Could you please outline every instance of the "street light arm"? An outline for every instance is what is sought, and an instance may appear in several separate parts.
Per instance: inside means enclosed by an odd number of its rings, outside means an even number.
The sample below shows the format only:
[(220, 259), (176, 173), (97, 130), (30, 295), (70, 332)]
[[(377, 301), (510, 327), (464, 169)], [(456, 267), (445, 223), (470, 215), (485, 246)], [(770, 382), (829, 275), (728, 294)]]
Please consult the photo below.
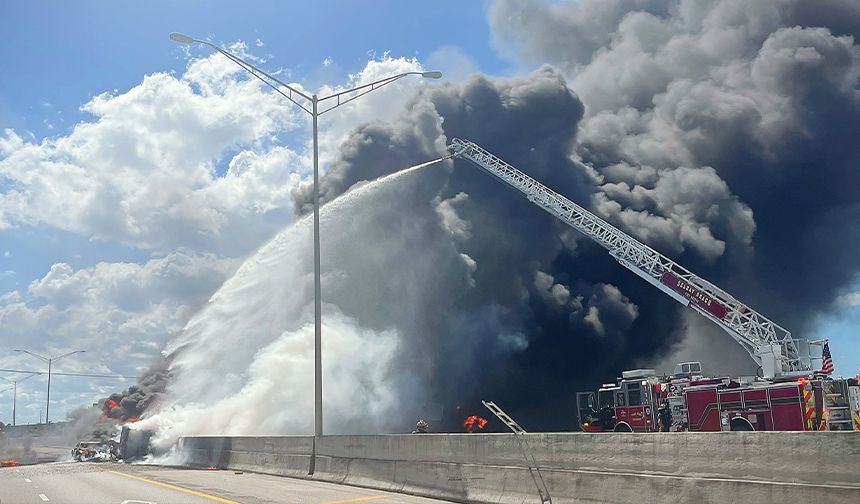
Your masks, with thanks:
[[(210, 42), (175, 33), (171, 33), (170, 38), (176, 42), (185, 44), (196, 43), (205, 45), (217, 51), (247, 71), (259, 80), (287, 99), (292, 102), (306, 112), (312, 114), (308, 108), (297, 101), (291, 96), (294, 93), (308, 101), (312, 101), (312, 97), (282, 81), (227, 51)], [(289, 92), (285, 93), (279, 89), (279, 87), (266, 80), (266, 78), (270, 79), (281, 86), (285, 87)]]
[[(337, 99), (336, 104), (325, 109), (318, 113), (320, 115), (337, 108), (395, 81), (413, 73), (404, 73), (367, 84), (351, 89), (336, 93), (322, 98), (318, 100), (320, 102), (331, 99)], [(356, 92), (362, 90), (357, 94), (348, 98), (341, 98), (345, 95)]]
[(26, 377), (18, 380), (16, 380), (12, 383), (20, 383), (36, 376), (38, 375), (36, 374), (31, 374)]
[(51, 359), (52, 361), (56, 361), (63, 358), (76, 354), (80, 353), (84, 353), (87, 351), (85, 350), (77, 350), (59, 356)]
[[(441, 78), (441, 72), (425, 72), (411, 71), (388, 77), (366, 84), (332, 94), (318, 99), (319, 103), (327, 100), (334, 99), (338, 100), (336, 104), (318, 113), (320, 115), (352, 101), (373, 91), (402, 78), (411, 75), (418, 75), (430, 78)], [(345, 99), (342, 97), (359, 91), (362, 91), (355, 95)]]
[[(38, 375), (35, 373), (24, 378), (15, 380), (9, 379), (4, 377), (0, 377), (0, 380), (3, 380), (9, 383), (16, 384)], [(38, 373), (39, 375), (42, 373)]]
[[(293, 92), (306, 100), (312, 101), (311, 97), (252, 65), (225, 50), (207, 42), (201, 42), (204, 44), (210, 46), (247, 71), (253, 76), (262, 82), (306, 112), (312, 115), (312, 111), (292, 97)], [(284, 93), (279, 87), (266, 80), (267, 78), (288, 89), (288, 93)]]
[(368, 83), (322, 97), (317, 101), (321, 102), (370, 87), (371, 88), (376, 88), (394, 81), (409, 75), (421, 75), (423, 72), (407, 72), (390, 76)]
[(40, 355), (27, 350), (17, 349), (14, 351), (25, 353), (37, 358), (47, 363), (50, 359), (46, 357)]

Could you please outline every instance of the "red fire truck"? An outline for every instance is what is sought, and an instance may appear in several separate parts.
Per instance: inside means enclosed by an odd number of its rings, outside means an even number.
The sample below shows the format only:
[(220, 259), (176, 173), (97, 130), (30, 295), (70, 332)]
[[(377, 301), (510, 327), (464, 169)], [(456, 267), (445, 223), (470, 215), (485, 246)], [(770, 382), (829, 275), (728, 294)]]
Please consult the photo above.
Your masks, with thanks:
[[(651, 369), (625, 371), (615, 383), (605, 384), (596, 392), (577, 393), (579, 424), (587, 431), (637, 431), (806, 430), (860, 430), (860, 394), (856, 379), (832, 379), (822, 372), (826, 342), (792, 338), (790, 332), (725, 291), (534, 179), (472, 142), (454, 138), (449, 147), (452, 156), (467, 160), (525, 195), (529, 200), (602, 246), (619, 263), (675, 300), (716, 324), (745, 349), (758, 366), (757, 376), (736, 378), (724, 377), (704, 378), (699, 362), (680, 363), (671, 376), (659, 376)], [(817, 346), (823, 350), (817, 358), (812, 358), (810, 349)], [(807, 356), (800, 355), (804, 345)], [(832, 372), (832, 360), (827, 371)]]
[(768, 380), (753, 377), (739, 378), (706, 378), (700, 375), (701, 367), (698, 361), (678, 364), (672, 376), (658, 376), (650, 369), (625, 371), (616, 383), (603, 385), (597, 392), (581, 392), (577, 394), (578, 423), (586, 432), (723, 431), (755, 431), (860, 430), (860, 390), (857, 379), (833, 379), (821, 376), (776, 378)]

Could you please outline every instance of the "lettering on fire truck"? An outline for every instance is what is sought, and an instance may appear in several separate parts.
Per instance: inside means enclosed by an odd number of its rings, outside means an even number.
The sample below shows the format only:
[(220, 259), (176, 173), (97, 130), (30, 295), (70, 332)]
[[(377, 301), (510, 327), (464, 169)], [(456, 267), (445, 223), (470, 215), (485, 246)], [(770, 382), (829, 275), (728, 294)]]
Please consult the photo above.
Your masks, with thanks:
[(705, 310), (718, 319), (723, 319), (727, 313), (727, 308), (718, 301), (686, 281), (670, 272), (665, 272), (661, 278), (661, 282), (690, 300), (699, 307)]

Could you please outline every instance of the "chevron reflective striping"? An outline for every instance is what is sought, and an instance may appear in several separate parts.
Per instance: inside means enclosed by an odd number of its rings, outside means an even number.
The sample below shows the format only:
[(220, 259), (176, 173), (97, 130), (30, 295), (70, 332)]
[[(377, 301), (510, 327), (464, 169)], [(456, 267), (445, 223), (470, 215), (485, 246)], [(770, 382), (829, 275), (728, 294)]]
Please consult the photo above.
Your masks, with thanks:
[(814, 430), (814, 424), (816, 416), (815, 413), (814, 400), (814, 396), (811, 383), (806, 382), (803, 389), (804, 411), (805, 426), (806, 430)]

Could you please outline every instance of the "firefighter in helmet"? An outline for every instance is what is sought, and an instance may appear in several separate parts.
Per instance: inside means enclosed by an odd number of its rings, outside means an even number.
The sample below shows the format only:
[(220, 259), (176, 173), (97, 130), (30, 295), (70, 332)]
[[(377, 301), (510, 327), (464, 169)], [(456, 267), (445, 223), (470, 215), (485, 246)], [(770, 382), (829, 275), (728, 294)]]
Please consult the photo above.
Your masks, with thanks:
[(428, 433), (428, 422), (422, 419), (419, 419), (416, 424), (416, 428), (412, 432), (412, 434), (423, 434)]
[(609, 404), (602, 405), (598, 414), (598, 420), (599, 424), (603, 431), (612, 431), (616, 424), (616, 420), (614, 410)]
[(667, 400), (664, 399), (658, 409), (658, 419), (660, 427), (660, 432), (669, 432), (672, 424), (672, 415), (670, 406)]

